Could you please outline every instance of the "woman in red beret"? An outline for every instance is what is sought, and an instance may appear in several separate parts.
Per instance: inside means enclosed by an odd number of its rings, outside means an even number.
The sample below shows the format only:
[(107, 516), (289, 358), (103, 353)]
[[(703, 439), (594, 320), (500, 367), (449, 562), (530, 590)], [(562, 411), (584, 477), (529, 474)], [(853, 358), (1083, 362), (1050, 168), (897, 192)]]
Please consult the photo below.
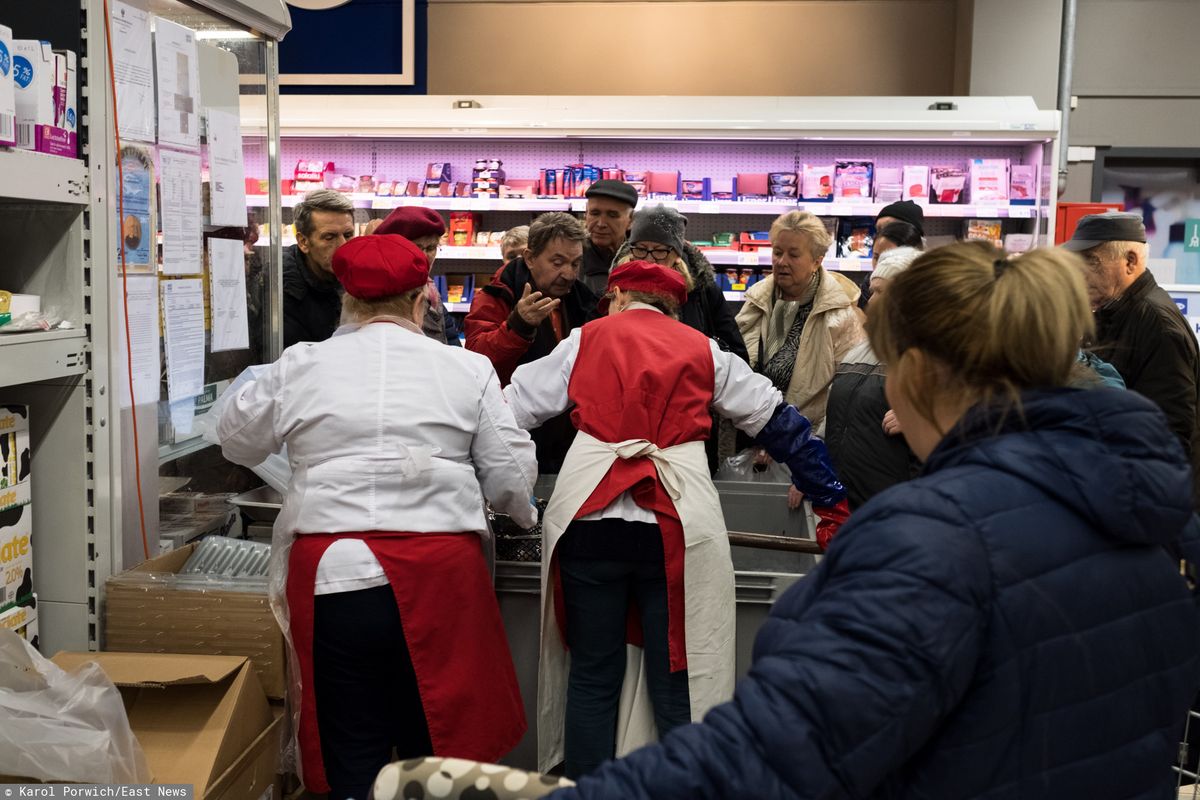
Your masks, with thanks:
[[(438, 211), (418, 206), (400, 206), (391, 211), (370, 233), (382, 235), (399, 235), (408, 239), (424, 253), (431, 271), (436, 259), (441, 238), (446, 230), (444, 221)], [(431, 280), (426, 284), (429, 302), (422, 329), (428, 337), (451, 345), (460, 346), (458, 326), (453, 316), (447, 313), (441, 302), (440, 294)]]
[[(734, 582), (729, 546), (720, 503), (709, 473), (704, 444), (711, 431), (710, 408), (727, 417), (790, 468), (796, 486), (811, 498), (821, 519), (817, 536), (827, 540), (846, 516), (844, 489), (833, 473), (823, 443), (811, 436), (811, 426), (766, 378), (677, 317), (687, 297), (686, 280), (676, 271), (648, 261), (634, 261), (615, 268), (608, 278), (607, 316), (574, 330), (547, 357), (518, 367), (504, 393), (519, 425), (531, 429), (569, 408), (578, 433), (567, 455), (544, 517), (542, 648), (539, 681), (539, 768), (547, 771), (565, 758), (566, 776), (576, 778), (679, 725), (698, 720), (711, 707), (730, 698), (734, 679)], [(627, 670), (627, 618), (641, 623), (629, 641), (640, 643)]]
[(516, 678), (480, 540), (487, 530), (483, 499), (524, 526), (536, 524), (530, 501), (536, 474), (534, 447), (505, 404), (495, 371), (485, 356), (439, 344), (421, 333), (428, 277), (427, 257), (412, 242), (396, 234), (356, 237), (336, 252), (332, 267), (345, 290), (341, 329), (330, 341), (292, 346), (259, 379), (241, 388), (225, 408), (217, 428), (227, 460), (253, 466), (285, 446), (294, 474), (275, 528), (271, 577), (272, 605), (291, 644), (291, 707), (295, 718), (301, 775), (309, 791), (330, 792), (331, 799), (365, 798), (370, 783), (395, 750), (401, 758), (435, 754), (495, 761), (513, 748), (527, 729)]

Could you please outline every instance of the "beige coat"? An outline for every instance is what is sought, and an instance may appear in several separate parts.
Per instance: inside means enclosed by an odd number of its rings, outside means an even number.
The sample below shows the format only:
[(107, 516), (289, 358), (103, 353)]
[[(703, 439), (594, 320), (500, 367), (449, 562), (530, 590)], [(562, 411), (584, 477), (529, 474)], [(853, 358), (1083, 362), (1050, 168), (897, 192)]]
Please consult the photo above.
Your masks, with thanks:
[[(805, 323), (797, 355), (797, 362), (784, 399), (794, 406), (818, 428), (823, 424), (829, 388), (837, 365), (850, 350), (866, 339), (861, 316), (855, 304), (862, 291), (851, 280), (837, 273), (825, 271), (814, 301), (812, 312)], [(743, 306), (735, 318), (748, 350), (751, 367), (759, 368), (760, 345), (765, 346), (771, 309), (775, 299), (775, 280), (771, 275), (746, 290)]]

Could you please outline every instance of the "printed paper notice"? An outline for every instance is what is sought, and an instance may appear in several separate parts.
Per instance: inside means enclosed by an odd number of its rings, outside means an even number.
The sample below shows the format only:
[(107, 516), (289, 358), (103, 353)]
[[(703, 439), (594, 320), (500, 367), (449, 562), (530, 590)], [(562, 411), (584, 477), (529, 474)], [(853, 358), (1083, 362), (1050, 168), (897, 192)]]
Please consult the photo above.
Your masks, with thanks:
[(211, 208), (211, 224), (244, 227), (247, 223), (245, 178), (239, 115), (212, 109), (207, 111)]
[[(127, 288), (127, 302), (118, 302), (119, 315), (117, 360), (120, 365), (120, 406), (126, 409), (131, 405), (128, 376), (132, 371), (134, 399), (138, 405), (153, 404), (159, 402), (161, 373), (158, 277), (154, 275), (128, 275), (125, 281)], [(128, 323), (131, 347), (127, 351), (125, 341), (125, 311), (128, 307)], [(118, 282), (118, 292), (122, 283)]]
[(168, 383), (168, 400), (174, 402), (200, 394), (204, 385), (204, 302), (202, 280), (198, 279), (161, 280)]
[(199, 150), (199, 112), (200, 104), (197, 44), (194, 31), (155, 16), (155, 61), (157, 77), (157, 96), (159, 143)]
[(202, 274), (201, 164), (199, 154), (160, 150), (160, 186), (163, 241), (163, 272), (168, 275)]
[(149, 12), (116, 0), (111, 5), (112, 45), (120, 138), (154, 143), (155, 142), (152, 43)]
[(127, 271), (154, 272), (157, 265), (154, 162), (151, 148), (139, 145), (122, 146), (121, 159), (123, 187), (121, 202), (116, 206), (123, 215), (120, 221), (121, 237), (117, 244), (117, 265), (123, 264)]
[(212, 329), (211, 352), (249, 348), (248, 325), (243, 243), (239, 240), (211, 238), (209, 242), (209, 280), (211, 299)]

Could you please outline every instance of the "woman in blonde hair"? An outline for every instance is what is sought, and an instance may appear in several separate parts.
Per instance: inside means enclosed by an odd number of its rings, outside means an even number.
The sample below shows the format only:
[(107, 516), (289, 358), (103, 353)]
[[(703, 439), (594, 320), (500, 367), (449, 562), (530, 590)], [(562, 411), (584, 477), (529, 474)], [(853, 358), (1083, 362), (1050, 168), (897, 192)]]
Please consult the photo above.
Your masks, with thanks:
[(892, 281), (885, 296), (870, 309), (869, 340), (888, 367), (886, 391), (911, 447), (926, 462), (923, 476), (871, 498), (842, 529), (816, 570), (778, 599), (754, 646), (755, 661), (730, 702), (711, 710), (702, 724), (676, 729), (659, 744), (604, 766), (553, 798), (640, 798), (1031, 797), (1165, 797), (1173, 791), (1175, 761), (1186, 712), (1200, 680), (1200, 610), (1176, 558), (1195, 555), (1199, 534), (1192, 514), (1188, 458), (1156, 406), (1133, 392), (1068, 389), (1080, 339), (1092, 326), (1086, 291), (1073, 255), (1043, 248), (1010, 261), (985, 243), (962, 243), (925, 254)]
[(855, 306), (861, 292), (852, 281), (821, 266), (832, 239), (819, 217), (803, 211), (791, 211), (775, 220), (770, 230), (772, 246), (772, 275), (748, 288), (743, 306), (736, 318), (753, 368), (768, 377), (793, 405), (819, 429), (824, 421), (828, 392), (837, 364), (851, 349), (865, 339), (861, 317)]

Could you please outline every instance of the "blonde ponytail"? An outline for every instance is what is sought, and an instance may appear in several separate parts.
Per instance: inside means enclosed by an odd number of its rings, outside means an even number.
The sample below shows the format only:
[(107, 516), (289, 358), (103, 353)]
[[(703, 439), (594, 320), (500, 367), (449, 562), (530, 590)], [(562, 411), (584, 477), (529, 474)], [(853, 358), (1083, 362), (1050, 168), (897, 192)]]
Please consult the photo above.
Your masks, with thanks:
[[(964, 242), (925, 253), (891, 283), (881, 305), (870, 310), (867, 329), (873, 348), (901, 380), (899, 388), (924, 418), (935, 423), (934, 410), (940, 399), (999, 402), (1018, 409), (1021, 390), (1068, 385), (1081, 341), (1092, 329), (1092, 320), (1078, 257), (1061, 249), (1041, 248), (1012, 259), (986, 242)], [(915, 367), (917, 350), (929, 358), (924, 374)]]

